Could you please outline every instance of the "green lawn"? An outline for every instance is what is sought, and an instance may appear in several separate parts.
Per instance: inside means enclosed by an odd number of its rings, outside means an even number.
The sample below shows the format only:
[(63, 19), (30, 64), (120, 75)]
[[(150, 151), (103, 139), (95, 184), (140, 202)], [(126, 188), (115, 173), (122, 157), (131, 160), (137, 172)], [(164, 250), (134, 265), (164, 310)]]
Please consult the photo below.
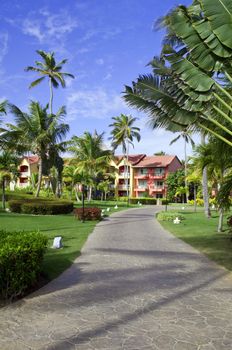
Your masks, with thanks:
[[(82, 223), (77, 220), (71, 215), (41, 216), (35, 216), (0, 212), (0, 229), (9, 231), (22, 230), (27, 231), (38, 230), (49, 237), (48, 249), (45, 255), (43, 266), (43, 274), (50, 280), (57, 276), (68, 267), (69, 267), (76, 257), (80, 255), (80, 251), (88, 236), (93, 230), (96, 224), (96, 221)], [(64, 247), (58, 250), (52, 249), (51, 248), (54, 236), (62, 236)]]
[[(184, 215), (185, 219), (178, 225), (173, 224), (173, 222), (168, 222), (160, 221), (161, 225), (176, 236), (194, 247), (206, 255), (211, 259), (232, 271), (232, 237), (227, 231), (223, 233), (217, 233), (218, 214), (214, 211), (211, 219), (207, 219), (202, 212), (197, 213), (180, 211), (181, 215)], [(227, 227), (225, 223), (225, 229)]]
[[(43, 265), (43, 274), (49, 280), (53, 279), (70, 266), (71, 264), (80, 254), (81, 249), (89, 235), (93, 230), (98, 221), (87, 221), (83, 223), (74, 218), (73, 214), (65, 215), (43, 216), (23, 215), (25, 214), (7, 213), (0, 209), (0, 230), (15, 231), (20, 230), (29, 231), (38, 230), (49, 237), (49, 242)], [(126, 203), (118, 203), (118, 209), (114, 209), (116, 202), (93, 201), (89, 202), (85, 201), (85, 206), (97, 206), (102, 208), (106, 208), (110, 207), (110, 211), (105, 213), (110, 214), (117, 211), (124, 210), (128, 208)], [(62, 236), (64, 247), (58, 250), (51, 249), (52, 243), (55, 236)], [(81, 206), (78, 203), (76, 207)]]

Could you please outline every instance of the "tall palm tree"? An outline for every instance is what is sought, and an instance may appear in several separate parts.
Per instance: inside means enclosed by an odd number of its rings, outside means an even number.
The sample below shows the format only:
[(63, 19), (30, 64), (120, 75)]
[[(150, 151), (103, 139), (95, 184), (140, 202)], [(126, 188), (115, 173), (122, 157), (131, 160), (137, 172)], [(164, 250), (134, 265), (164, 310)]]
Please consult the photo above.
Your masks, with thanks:
[(14, 141), (14, 147), (18, 148), (23, 143), (23, 149), (30, 151), (38, 155), (40, 159), (38, 177), (38, 184), (36, 194), (38, 198), (41, 187), (42, 177), (44, 173), (49, 150), (61, 141), (66, 135), (69, 130), (69, 125), (62, 122), (66, 112), (65, 108), (63, 107), (55, 114), (49, 115), (47, 112), (48, 106), (42, 107), (38, 102), (32, 101), (29, 106), (29, 113), (25, 113), (16, 106), (11, 104), (10, 109), (15, 118), (15, 124), (6, 124), (7, 129), (3, 132), (3, 137), (12, 142)]
[(38, 73), (41, 77), (35, 80), (30, 84), (29, 88), (36, 86), (42, 82), (47, 77), (49, 81), (50, 95), (50, 100), (49, 104), (50, 110), (50, 114), (54, 113), (53, 112), (53, 88), (58, 88), (60, 83), (63, 88), (66, 86), (65, 77), (74, 78), (74, 75), (66, 72), (62, 72), (63, 64), (67, 63), (67, 59), (64, 59), (57, 64), (54, 56), (54, 52), (47, 52), (40, 50), (35, 51), (39, 54), (43, 61), (35, 61), (35, 66), (29, 66), (25, 68), (25, 71), (33, 71)]
[[(198, 146), (195, 151), (195, 157), (192, 158), (194, 167), (202, 171), (207, 167), (208, 176), (211, 180), (216, 188), (217, 192), (220, 191), (221, 186), (224, 181), (225, 176), (228, 171), (232, 169), (232, 164), (231, 147), (214, 137), (210, 137), (208, 144)], [(218, 232), (222, 232), (224, 206), (219, 204), (219, 211), (220, 213), (218, 227)]]
[(111, 134), (110, 140), (111, 138), (112, 142), (111, 145), (112, 143), (113, 150), (117, 149), (120, 145), (122, 147), (122, 151), (124, 156), (124, 161), (126, 157), (126, 173), (125, 180), (128, 200), (129, 200), (128, 171), (129, 145), (134, 146), (133, 143), (133, 139), (136, 138), (138, 142), (139, 142), (141, 138), (140, 133), (140, 128), (133, 126), (133, 125), (136, 120), (134, 117), (125, 115), (126, 114), (121, 114), (120, 116), (112, 117), (113, 122), (108, 126), (112, 128), (110, 135)]
[(185, 175), (185, 186), (186, 196), (186, 200), (188, 200), (188, 190), (187, 171), (187, 165), (188, 161), (187, 154), (187, 144), (190, 143), (192, 147), (193, 148), (195, 144), (194, 141), (191, 136), (192, 135), (192, 131), (191, 131), (187, 128), (183, 128), (181, 129), (183, 130), (179, 131), (179, 135), (170, 142), (170, 146), (171, 145), (176, 142), (181, 138), (183, 138), (184, 142), (184, 157), (185, 165), (184, 163)]
[(6, 183), (12, 179), (13, 175), (17, 172), (18, 158), (15, 154), (8, 150), (9, 151), (4, 151), (0, 153), (0, 181), (2, 192), (2, 206), (4, 210), (6, 208), (5, 204), (6, 200), (5, 195), (5, 191)]
[(90, 132), (85, 132), (83, 136), (79, 137), (73, 136), (70, 142), (70, 147), (67, 149), (74, 154), (74, 159), (73, 164), (76, 164), (77, 170), (78, 168), (78, 173), (85, 173), (89, 179), (89, 201), (92, 196), (92, 188), (96, 181), (97, 175), (107, 169), (110, 161), (112, 158), (112, 152), (104, 149), (103, 141), (104, 133), (99, 134), (95, 131), (92, 135)]

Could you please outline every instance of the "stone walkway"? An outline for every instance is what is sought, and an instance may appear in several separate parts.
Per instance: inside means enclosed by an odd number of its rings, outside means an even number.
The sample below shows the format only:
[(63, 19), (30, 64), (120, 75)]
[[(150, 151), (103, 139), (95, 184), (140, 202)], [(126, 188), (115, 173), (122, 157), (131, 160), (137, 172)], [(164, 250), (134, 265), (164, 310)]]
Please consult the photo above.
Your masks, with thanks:
[(117, 213), (97, 225), (85, 246), (81, 257), (76, 260), (75, 264), (58, 278), (32, 295), (21, 301), (0, 310), (0, 350), (25, 350), (29, 349), (66, 350), (72, 349), (85, 350), (133, 350), (228, 350), (232, 349), (232, 275), (209, 260), (192, 248), (163, 230), (154, 218), (155, 209), (149, 207)]

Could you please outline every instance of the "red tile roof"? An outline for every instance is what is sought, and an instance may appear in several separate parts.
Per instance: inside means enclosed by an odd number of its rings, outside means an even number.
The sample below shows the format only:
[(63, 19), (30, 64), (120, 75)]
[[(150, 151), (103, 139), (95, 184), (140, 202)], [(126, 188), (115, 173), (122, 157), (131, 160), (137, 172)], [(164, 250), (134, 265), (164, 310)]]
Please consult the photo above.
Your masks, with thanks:
[[(144, 154), (137, 154), (135, 155), (129, 155), (128, 158), (129, 162), (134, 166), (135, 165), (143, 159), (146, 155)], [(117, 158), (118, 163), (125, 157), (121, 155), (119, 156), (115, 156), (116, 160)]]
[(164, 156), (147, 156), (142, 159), (139, 163), (134, 166), (136, 167), (165, 167), (169, 165), (175, 158), (177, 156), (162, 155)]
[(29, 164), (31, 164), (38, 163), (39, 159), (39, 156), (35, 155), (36, 156), (25, 156), (24, 159), (27, 159)]

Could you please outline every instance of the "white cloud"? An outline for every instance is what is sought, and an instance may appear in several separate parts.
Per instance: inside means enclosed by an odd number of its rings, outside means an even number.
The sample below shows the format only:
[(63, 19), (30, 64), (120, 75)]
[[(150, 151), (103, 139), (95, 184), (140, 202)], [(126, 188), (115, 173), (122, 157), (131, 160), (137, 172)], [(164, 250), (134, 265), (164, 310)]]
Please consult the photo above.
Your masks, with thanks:
[(85, 90), (71, 93), (67, 99), (67, 106), (68, 116), (69, 120), (74, 120), (79, 118), (100, 119), (110, 119), (111, 117), (121, 113), (128, 113), (129, 109), (128, 108), (119, 94), (114, 93), (110, 93), (103, 89), (97, 88), (99, 89)]
[(104, 64), (104, 60), (101, 58), (97, 59), (96, 60), (96, 64), (99, 65), (103, 65)]
[(29, 35), (33, 37), (41, 43), (49, 43), (56, 40), (63, 40), (67, 34), (71, 33), (79, 24), (77, 20), (73, 17), (66, 11), (64, 9), (54, 14), (44, 8), (37, 12), (31, 12), (26, 18), (17, 20), (7, 19), (7, 22), (20, 28), (24, 34)]
[(112, 74), (111, 73), (107, 73), (103, 79), (104, 80), (110, 80), (112, 78)]
[(0, 35), (0, 62), (1, 64), (3, 60), (8, 51), (8, 33), (4, 32), (1, 32)]

